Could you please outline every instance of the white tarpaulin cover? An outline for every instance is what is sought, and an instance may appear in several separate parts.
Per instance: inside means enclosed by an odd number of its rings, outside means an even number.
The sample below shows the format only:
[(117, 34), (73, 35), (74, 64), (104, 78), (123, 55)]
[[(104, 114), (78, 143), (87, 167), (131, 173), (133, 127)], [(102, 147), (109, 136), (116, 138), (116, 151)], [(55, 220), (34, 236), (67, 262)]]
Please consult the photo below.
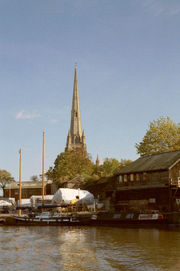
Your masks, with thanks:
[[(30, 197), (30, 200), (42, 199), (42, 195), (34, 195)], [(44, 195), (44, 200), (52, 200), (52, 199), (54, 195)]]
[(12, 204), (15, 204), (15, 198), (3, 198), (1, 199)]
[[(31, 200), (29, 199), (21, 199), (21, 206), (31, 206)], [(18, 202), (19, 204), (19, 201)]]
[(9, 202), (2, 200), (0, 200), (0, 206), (3, 207), (11, 206), (13, 205)]
[[(31, 205), (34, 206), (35, 206), (37, 201), (42, 201), (42, 196), (40, 195), (33, 195), (35, 196), (31, 196), (30, 201), (31, 201)], [(47, 202), (51, 202), (52, 198), (53, 200), (54, 195), (44, 195), (44, 200), (47, 204)]]
[(70, 201), (74, 200), (78, 196), (79, 198), (78, 203), (82, 202), (83, 203), (90, 204), (94, 202), (94, 195), (89, 192), (85, 190), (75, 189), (64, 188), (60, 188), (54, 195), (53, 200), (52, 198), (52, 203), (58, 203), (56, 204), (63, 203), (70, 203)]

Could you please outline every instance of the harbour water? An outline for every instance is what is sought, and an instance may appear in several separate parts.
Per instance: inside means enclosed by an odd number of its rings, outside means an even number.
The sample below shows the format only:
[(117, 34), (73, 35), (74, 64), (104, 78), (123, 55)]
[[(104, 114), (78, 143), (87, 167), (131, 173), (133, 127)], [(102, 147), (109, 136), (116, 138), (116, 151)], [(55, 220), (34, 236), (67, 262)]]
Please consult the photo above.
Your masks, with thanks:
[(0, 244), (1, 248), (0, 259), (0, 270), (5, 271), (24, 271), (28, 270), (35, 271), (53, 271), (57, 270), (68, 271), (84, 271), (88, 270), (99, 271), (115, 271), (119, 270), (126, 271), (141, 271), (180, 270), (180, 229), (156, 229), (136, 228), (98, 227), (10, 227), (0, 226)]

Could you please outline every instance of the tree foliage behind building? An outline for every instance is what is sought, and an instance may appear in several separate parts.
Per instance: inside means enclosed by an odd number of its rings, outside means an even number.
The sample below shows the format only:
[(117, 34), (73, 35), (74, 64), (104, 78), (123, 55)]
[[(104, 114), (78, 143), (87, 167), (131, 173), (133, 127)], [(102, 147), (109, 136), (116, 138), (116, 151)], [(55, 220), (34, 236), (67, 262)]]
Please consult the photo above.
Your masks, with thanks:
[(120, 163), (117, 159), (111, 158), (105, 158), (103, 164), (99, 165), (101, 166), (96, 166), (91, 160), (90, 156), (86, 153), (79, 149), (76, 150), (73, 150), (60, 153), (57, 157), (54, 163), (54, 166), (49, 168), (48, 172), (46, 173), (46, 177), (51, 180), (57, 183), (61, 183), (65, 180), (70, 180), (78, 176), (80, 176), (89, 181), (96, 179), (96, 180), (102, 177), (107, 177), (111, 176), (121, 168), (130, 163), (132, 161), (130, 160), (121, 159)]
[(37, 175), (32, 175), (30, 179), (35, 182), (38, 182), (40, 180)]
[(137, 153), (141, 155), (141, 156), (171, 151), (180, 150), (180, 123), (177, 124), (174, 122), (168, 117), (162, 117), (157, 120), (152, 120), (154, 121), (150, 122), (149, 128), (146, 133), (141, 142), (136, 144)]
[(108, 177), (113, 175), (117, 172), (123, 167), (131, 163), (132, 162), (131, 160), (121, 159), (120, 162), (116, 159), (114, 158), (105, 158), (103, 164), (101, 164), (97, 169), (97, 166), (95, 172), (98, 176), (99, 177)]
[(7, 171), (3, 169), (1, 170), (0, 171), (0, 188), (3, 189), (8, 185), (6, 184), (10, 184), (11, 182), (15, 182), (14, 178), (10, 175), (12, 174)]
[(47, 178), (54, 181), (60, 180), (61, 178), (66, 177), (69, 179), (71, 179), (77, 176), (83, 176), (84, 174), (91, 175), (93, 171), (94, 165), (91, 160), (88, 154), (79, 149), (78, 148), (77, 150), (72, 150), (60, 153), (57, 157), (54, 163), (54, 167), (50, 167), (47, 173), (46, 174)]

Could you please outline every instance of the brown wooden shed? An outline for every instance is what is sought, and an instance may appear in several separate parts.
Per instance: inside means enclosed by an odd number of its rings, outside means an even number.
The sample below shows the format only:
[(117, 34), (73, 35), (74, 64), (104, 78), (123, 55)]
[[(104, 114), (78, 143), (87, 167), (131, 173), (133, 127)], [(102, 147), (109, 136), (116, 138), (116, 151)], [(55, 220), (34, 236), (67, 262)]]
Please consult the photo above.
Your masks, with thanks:
[(180, 151), (172, 151), (174, 152), (169, 152), (140, 157), (140, 158), (120, 170), (117, 175), (117, 187), (128, 186), (142, 186), (163, 185), (161, 186), (173, 185), (178, 187), (180, 179)]
[[(33, 195), (42, 195), (42, 183), (39, 181), (23, 181), (22, 184), (22, 198), (29, 198)], [(5, 187), (3, 193), (3, 197), (8, 198), (15, 198), (15, 200), (18, 200), (19, 198), (19, 182), (13, 182)], [(45, 193), (46, 195), (50, 195), (51, 193), (51, 182), (47, 181), (45, 181)]]
[(169, 152), (157, 154), (146, 156), (141, 157), (127, 166), (122, 169), (115, 175), (116, 191), (116, 207), (120, 209), (124, 208), (145, 209), (171, 210), (176, 209), (180, 210), (180, 151), (172, 151), (174, 152)]

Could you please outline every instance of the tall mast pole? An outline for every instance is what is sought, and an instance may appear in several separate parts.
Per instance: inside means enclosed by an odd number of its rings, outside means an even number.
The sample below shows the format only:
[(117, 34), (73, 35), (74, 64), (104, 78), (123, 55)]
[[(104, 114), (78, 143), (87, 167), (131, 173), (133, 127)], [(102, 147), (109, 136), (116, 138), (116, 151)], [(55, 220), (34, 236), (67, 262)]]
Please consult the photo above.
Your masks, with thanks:
[(45, 133), (43, 130), (43, 144), (42, 159), (42, 204), (44, 204), (44, 191), (45, 193), (44, 184), (44, 178), (45, 176), (44, 171), (45, 165), (44, 167), (45, 163), (45, 157), (44, 159), (45, 153)]
[[(22, 184), (22, 164), (21, 166), (22, 160), (22, 149), (20, 149), (19, 152), (19, 206), (21, 206), (21, 198)], [(21, 210), (20, 208), (18, 212), (19, 216), (21, 216)]]

